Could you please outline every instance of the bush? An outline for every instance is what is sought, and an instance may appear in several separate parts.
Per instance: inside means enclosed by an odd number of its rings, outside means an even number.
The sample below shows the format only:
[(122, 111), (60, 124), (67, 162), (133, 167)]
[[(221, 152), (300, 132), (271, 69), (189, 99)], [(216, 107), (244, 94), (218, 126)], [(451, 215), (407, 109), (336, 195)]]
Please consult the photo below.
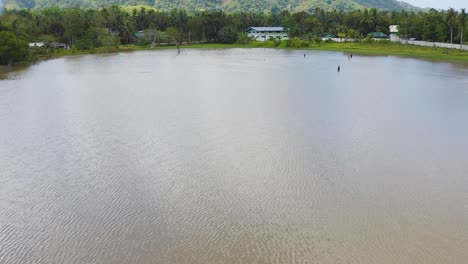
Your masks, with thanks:
[(309, 46), (309, 42), (306, 41), (301, 39), (295, 38), (291, 39), (289, 39), (285, 41), (285, 46), (288, 47), (293, 48), (297, 48), (308, 47)]
[(75, 47), (79, 50), (88, 50), (93, 48), (92, 44), (90, 40), (86, 38), (84, 38), (77, 41), (76, 40)]
[(140, 46), (147, 46), (153, 43), (151, 41), (149, 38), (138, 38), (136, 43), (135, 44), (135, 45)]
[(45, 47), (30, 47), (30, 55), (32, 55), (33, 59), (35, 56), (42, 55), (46, 55), (50, 53), (50, 51)]
[(223, 27), (220, 31), (218, 35), (218, 41), (221, 43), (227, 44), (231, 44), (235, 43), (238, 39), (238, 31), (233, 27), (227, 26), (229, 27)]
[(377, 41), (379, 44), (380, 45), (391, 45), (392, 43), (391, 41), (387, 39), (385, 39)]
[(0, 64), (6, 65), (14, 64), (12, 63), (24, 61), (29, 55), (29, 45), (25, 41), (17, 39), (13, 33), (9, 31), (0, 31)]
[(315, 43), (316, 44), (320, 45), (321, 43), (322, 45), (323, 41), (321, 37), (315, 37), (313, 40)]
[(72, 53), (73, 53), (73, 54), (78, 52), (78, 50), (76, 46), (75, 45), (73, 46), (68, 50)]
[(282, 40), (278, 38), (274, 39), (272, 39), (273, 42), (275, 47), (279, 47), (282, 43)]
[(375, 40), (373, 39), (371, 34), (369, 34), (363, 41), (364, 43), (369, 44), (374, 44), (375, 42)]
[(351, 29), (349, 29), (347, 34), (347, 38), (349, 38), (355, 40), (355, 41), (359, 39), (360, 38), (360, 34), (357, 30)]
[(272, 40), (268, 40), (264, 42), (264, 45), (267, 47), (271, 48), (276, 47), (275, 42)]
[(244, 33), (240, 33), (238, 36), (237, 41), (238, 44), (242, 44), (245, 45), (249, 44), (252, 40), (252, 38), (248, 36), (248, 35)]

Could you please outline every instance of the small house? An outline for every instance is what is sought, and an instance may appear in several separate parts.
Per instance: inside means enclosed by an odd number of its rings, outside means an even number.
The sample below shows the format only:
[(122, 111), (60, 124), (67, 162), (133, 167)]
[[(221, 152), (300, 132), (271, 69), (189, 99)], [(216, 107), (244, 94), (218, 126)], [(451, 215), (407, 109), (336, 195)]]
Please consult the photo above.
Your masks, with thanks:
[(52, 48), (63, 49), (69, 49), (69, 45), (68, 45), (64, 43), (55, 42), (51, 42), (49, 46)]
[(394, 42), (398, 42), (399, 41), (398, 30), (398, 25), (390, 25), (389, 27), (390, 37), (390, 41)]
[(247, 36), (257, 41), (266, 41), (270, 39), (275, 39), (284, 40), (289, 39), (288, 33), (288, 29), (283, 27), (251, 27), (246, 30), (246, 32)]
[(42, 42), (36, 42), (32, 43), (29, 43), (29, 47), (45, 47), (45, 44)]

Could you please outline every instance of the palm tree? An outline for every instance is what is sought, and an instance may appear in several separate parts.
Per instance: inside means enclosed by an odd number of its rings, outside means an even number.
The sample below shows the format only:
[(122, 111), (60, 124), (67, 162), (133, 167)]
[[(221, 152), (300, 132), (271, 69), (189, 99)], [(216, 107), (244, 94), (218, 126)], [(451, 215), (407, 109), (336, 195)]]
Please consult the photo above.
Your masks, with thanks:
[(466, 24), (466, 19), (467, 15), (465, 9), (466, 8), (462, 8), (459, 16), (459, 20), (461, 28), (461, 40), (460, 44), (462, 48), (463, 43), (464, 31), (464, 27)]
[(359, 22), (360, 22), (361, 25), (365, 25), (366, 29), (366, 35), (370, 32), (371, 28), (371, 24), (372, 22), (368, 9), (365, 9), (364, 12), (363, 12)]
[(373, 31), (377, 31), (376, 27), (378, 18), (378, 12), (376, 8), (372, 8), (370, 12), (370, 18), (372, 25), (372, 29)]
[(450, 43), (453, 44), (453, 28), (456, 24), (456, 20), (457, 16), (456, 11), (452, 8), (450, 8), (447, 12), (446, 18), (446, 22), (447, 24), (450, 28)]

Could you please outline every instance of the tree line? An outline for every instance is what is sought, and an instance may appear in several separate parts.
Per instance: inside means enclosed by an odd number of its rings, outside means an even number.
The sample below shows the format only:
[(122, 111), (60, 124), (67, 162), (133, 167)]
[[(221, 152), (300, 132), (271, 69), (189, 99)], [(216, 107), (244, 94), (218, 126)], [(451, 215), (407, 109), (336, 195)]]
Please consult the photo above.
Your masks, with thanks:
[[(65, 43), (74, 49), (84, 50), (94, 48), (134, 44), (141, 45), (154, 45), (162, 43), (191, 42), (233, 43), (240, 40), (247, 41), (242, 33), (250, 26), (282, 26), (288, 28), (290, 36), (301, 39), (310, 39), (327, 34), (332, 34), (353, 39), (364, 38), (371, 32), (380, 32), (389, 33), (389, 25), (399, 25), (399, 34), (403, 37), (430, 41), (460, 43), (467, 38), (465, 9), (458, 11), (451, 9), (446, 11), (432, 9), (426, 12), (386, 11), (371, 9), (343, 12), (335, 10), (329, 11), (317, 8), (312, 12), (291, 13), (287, 11), (276, 13), (260, 13), (244, 12), (228, 13), (221, 11), (206, 11), (190, 14), (183, 10), (173, 10), (169, 12), (159, 11), (149, 7), (130, 7), (112, 6), (99, 9), (89, 9), (73, 8), (61, 9), (56, 7), (37, 10), (5, 10), (0, 18), (0, 63), (4, 64), (24, 59), (28, 42), (42, 42), (47, 44), (55, 42)], [(11, 46), (9, 52), (6, 46)]]

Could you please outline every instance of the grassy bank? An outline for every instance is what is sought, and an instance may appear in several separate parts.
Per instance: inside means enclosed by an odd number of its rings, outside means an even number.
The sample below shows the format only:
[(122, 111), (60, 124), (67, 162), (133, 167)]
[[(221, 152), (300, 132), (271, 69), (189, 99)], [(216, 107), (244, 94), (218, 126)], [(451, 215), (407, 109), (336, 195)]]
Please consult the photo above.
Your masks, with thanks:
[(468, 63), (468, 51), (464, 51), (451, 49), (427, 47), (411, 45), (407, 45), (396, 43), (384, 44), (374, 43), (370, 44), (360, 43), (347, 43), (325, 42), (321, 44), (309, 44), (308, 46), (300, 47), (287, 47), (283, 45), (273, 46), (266, 43), (255, 42), (246, 45), (238, 44), (202, 44), (187, 46), (183, 46), (186, 48), (268, 48), (291, 49), (312, 50), (339, 51), (349, 53), (368, 55), (391, 55), (417, 58), (440, 61), (459, 62), (464, 62)]
[(468, 63), (468, 52), (454, 49), (450, 49), (407, 45), (395, 43), (379, 45), (378, 43), (374, 44), (350, 43), (326, 43), (323, 45), (309, 47), (312, 49), (334, 51), (342, 51), (351, 53), (373, 55), (391, 55), (418, 58), (441, 61), (455, 61)]
[[(358, 54), (371, 55), (391, 55), (418, 58), (438, 61), (459, 62), (468, 63), (468, 52), (452, 49), (437, 48), (398, 44), (399, 43), (380, 43), (376, 42), (371, 44), (365, 43), (344, 43), (326, 42), (319, 44), (303, 42), (301, 46), (297, 47), (288, 47), (283, 43), (279, 44), (259, 42), (254, 42), (245, 45), (241, 44), (198, 44), (186, 45), (180, 46), (184, 49), (188, 48), (205, 49), (247, 48), (270, 48), (300, 50), (313, 50), (336, 51)], [(175, 49), (175, 46), (158, 46), (152, 47), (148, 46), (144, 47), (130, 45), (126, 46), (103, 48), (97, 48), (89, 50), (56, 50), (36, 52), (32, 50), (32, 61), (38, 61), (74, 55), (96, 54), (122, 52), (128, 52), (146, 50), (152, 50)]]
[[(468, 65), (468, 51), (463, 51), (450, 49), (427, 47), (389, 43), (384, 44), (376, 43), (369, 44), (363, 43), (332, 43), (310, 44), (300, 47), (287, 47), (282, 43), (276, 46), (271, 43), (254, 42), (245, 45), (241, 44), (200, 44), (186, 45), (180, 46), (184, 49), (190, 48), (199, 49), (216, 49), (239, 48), (270, 48), (296, 50), (316, 50), (333, 51), (366, 55), (389, 55), (416, 58), (434, 61), (456, 62), (464, 65)], [(0, 66), (0, 79), (5, 78), (8, 73), (17, 71), (26, 67), (32, 62), (40, 61), (68, 56), (92, 54), (101, 54), (123, 52), (130, 52), (146, 50), (156, 50), (175, 49), (175, 46), (156, 46), (152, 48), (148, 46), (145, 47), (128, 45), (124, 46), (107, 48), (97, 48), (89, 50), (43, 50), (39, 53), (32, 52), (31, 61), (18, 64), (12, 67), (4, 66)]]

